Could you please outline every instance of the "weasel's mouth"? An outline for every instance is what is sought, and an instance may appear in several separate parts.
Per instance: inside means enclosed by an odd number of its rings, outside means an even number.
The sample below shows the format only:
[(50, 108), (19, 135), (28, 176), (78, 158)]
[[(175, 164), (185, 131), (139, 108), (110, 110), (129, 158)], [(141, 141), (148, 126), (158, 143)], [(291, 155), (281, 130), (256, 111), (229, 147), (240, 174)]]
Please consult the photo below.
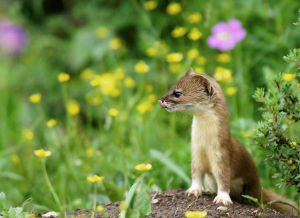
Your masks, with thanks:
[(165, 109), (169, 108), (160, 100), (158, 100), (158, 102), (162, 108), (167, 108)]

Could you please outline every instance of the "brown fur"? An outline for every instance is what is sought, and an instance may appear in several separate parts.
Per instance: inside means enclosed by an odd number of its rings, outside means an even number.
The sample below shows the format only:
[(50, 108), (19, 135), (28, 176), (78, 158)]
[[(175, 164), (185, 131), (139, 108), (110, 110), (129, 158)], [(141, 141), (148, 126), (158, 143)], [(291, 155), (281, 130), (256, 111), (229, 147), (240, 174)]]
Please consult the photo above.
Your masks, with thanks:
[[(241, 199), (241, 194), (249, 195), (260, 200), (262, 189), (259, 180), (259, 174), (253, 159), (247, 151), (235, 138), (231, 136), (228, 118), (228, 111), (225, 97), (221, 88), (215, 80), (204, 74), (196, 74), (190, 69), (166, 94), (160, 101), (160, 104), (165, 107), (169, 111), (178, 111), (189, 112), (194, 114), (192, 129), (192, 177), (193, 183), (191, 187), (188, 191), (189, 194), (201, 195), (203, 187), (202, 180), (206, 174), (211, 180), (207, 186), (217, 186), (218, 192), (215, 202), (225, 204), (232, 203), (228, 194), (235, 198)], [(285, 199), (266, 190), (265, 189), (263, 197), (265, 202), (277, 199)], [(283, 210), (292, 214), (291, 207), (274, 204), (273, 207), (278, 210)], [(175, 96), (174, 92), (181, 92), (181, 97)]]

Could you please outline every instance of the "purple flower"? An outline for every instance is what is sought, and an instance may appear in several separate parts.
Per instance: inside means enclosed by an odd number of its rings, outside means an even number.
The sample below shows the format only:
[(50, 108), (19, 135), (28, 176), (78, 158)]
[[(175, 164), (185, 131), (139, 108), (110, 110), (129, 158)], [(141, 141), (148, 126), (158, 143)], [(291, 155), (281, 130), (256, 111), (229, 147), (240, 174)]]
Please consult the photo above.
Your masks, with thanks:
[(222, 22), (219, 23), (214, 26), (212, 30), (213, 34), (209, 37), (207, 42), (210, 48), (216, 48), (222, 51), (230, 50), (234, 48), (237, 42), (241, 41), (246, 36), (246, 32), (242, 27), (242, 25), (240, 21), (235, 19), (231, 19), (228, 23)]
[(7, 20), (1, 20), (0, 23), (0, 49), (6, 54), (14, 54), (16, 55), (21, 53), (25, 46), (27, 42), (27, 34), (24, 28), (13, 23)]

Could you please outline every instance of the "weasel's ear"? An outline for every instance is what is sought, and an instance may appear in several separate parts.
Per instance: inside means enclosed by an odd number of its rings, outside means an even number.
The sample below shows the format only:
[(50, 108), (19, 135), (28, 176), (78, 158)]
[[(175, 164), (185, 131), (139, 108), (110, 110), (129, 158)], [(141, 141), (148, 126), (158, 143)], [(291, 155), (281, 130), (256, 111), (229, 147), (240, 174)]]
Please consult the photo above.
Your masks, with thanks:
[(204, 89), (207, 95), (209, 96), (213, 96), (214, 94), (214, 89), (209, 79), (202, 75), (196, 74), (194, 77), (197, 81), (198, 82), (205, 87), (204, 88)]
[(192, 68), (190, 68), (186, 73), (185, 75), (189, 76), (190, 75), (195, 74)]

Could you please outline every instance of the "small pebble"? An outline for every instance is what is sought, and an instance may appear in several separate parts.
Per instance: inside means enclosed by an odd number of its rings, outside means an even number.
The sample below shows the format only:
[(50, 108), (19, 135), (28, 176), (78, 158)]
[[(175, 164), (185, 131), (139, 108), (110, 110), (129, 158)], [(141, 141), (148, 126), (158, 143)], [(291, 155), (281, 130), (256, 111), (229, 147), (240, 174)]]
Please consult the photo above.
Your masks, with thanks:
[(152, 199), (151, 203), (155, 204), (159, 202), (159, 200), (155, 198), (156, 199)]
[(224, 206), (220, 206), (216, 209), (219, 210), (226, 211), (228, 208)]
[(48, 212), (42, 215), (42, 218), (54, 218), (59, 216), (59, 213), (52, 211), (50, 212)]

